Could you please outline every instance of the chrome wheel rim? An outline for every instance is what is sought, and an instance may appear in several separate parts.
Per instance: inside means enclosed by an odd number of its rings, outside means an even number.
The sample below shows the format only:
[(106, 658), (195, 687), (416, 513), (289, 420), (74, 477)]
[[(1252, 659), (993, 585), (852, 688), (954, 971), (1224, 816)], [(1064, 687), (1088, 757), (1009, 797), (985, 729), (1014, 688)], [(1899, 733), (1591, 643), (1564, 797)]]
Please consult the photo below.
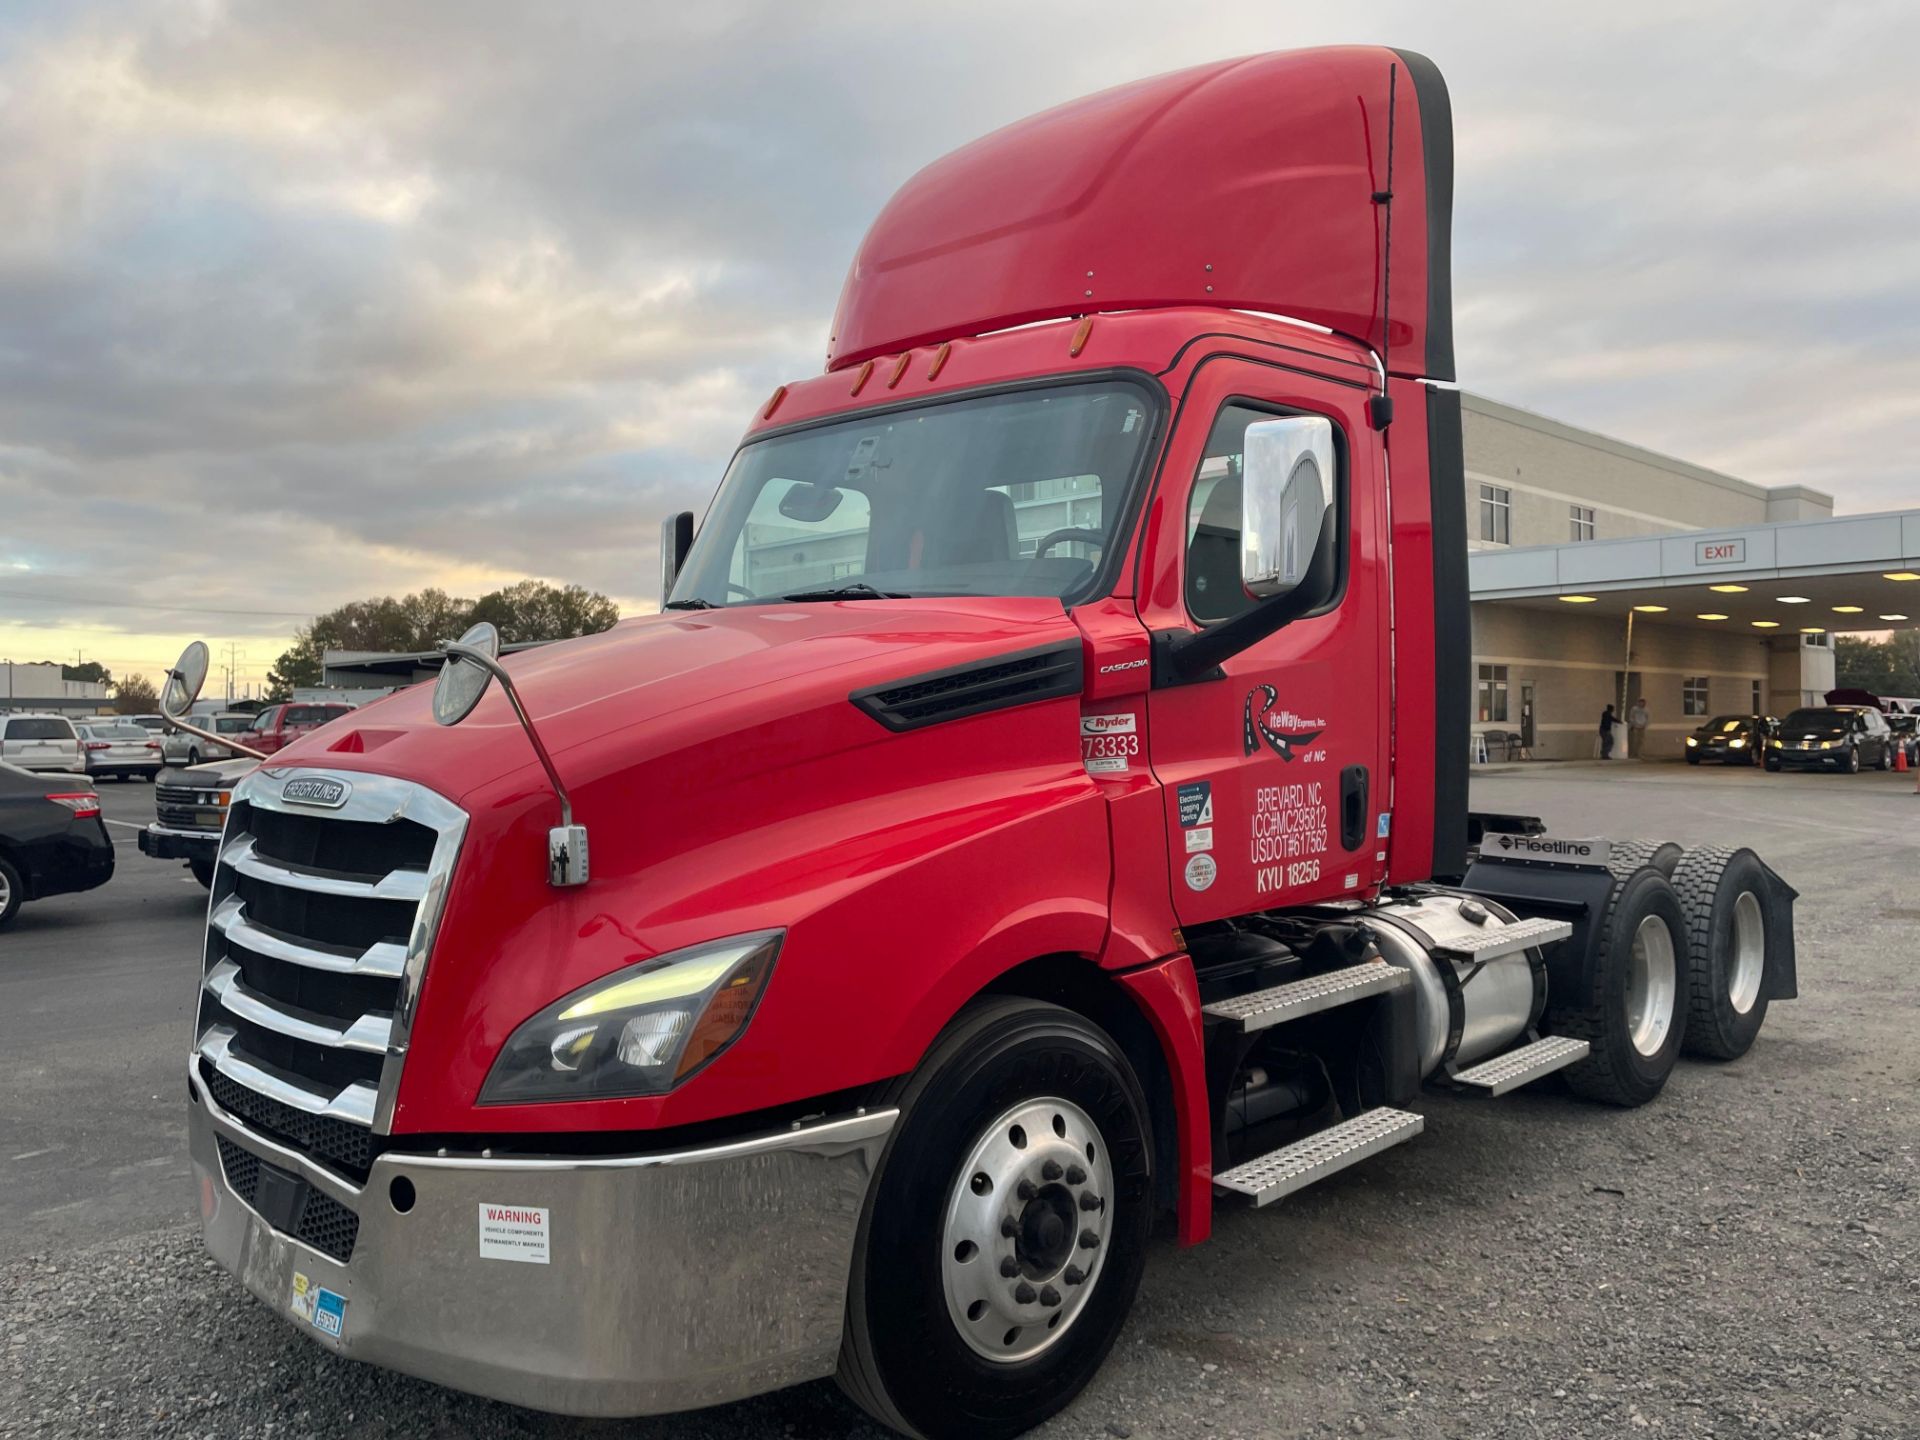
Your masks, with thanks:
[(4, 915), (12, 902), (11, 885), (5, 872), (0, 869), (0, 915)]
[(943, 1288), (950, 1318), (968, 1347), (988, 1360), (1009, 1364), (1029, 1359), (1053, 1345), (1073, 1327), (1097, 1285), (1108, 1247), (1112, 1219), (1113, 1173), (1103, 1136), (1087, 1112), (1064, 1098), (1044, 1097), (1020, 1102), (983, 1129), (957, 1173), (947, 1206), (941, 1240)]
[(1646, 1058), (1660, 1053), (1672, 1026), (1677, 988), (1677, 969), (1673, 937), (1665, 921), (1651, 914), (1640, 922), (1632, 942), (1626, 1002), (1628, 1034), (1637, 1052)]
[(1735, 902), (1728, 979), (1728, 999), (1735, 1012), (1742, 1015), (1749, 1013), (1758, 999), (1764, 972), (1765, 946), (1764, 916), (1758, 898), (1752, 891), (1743, 891)]

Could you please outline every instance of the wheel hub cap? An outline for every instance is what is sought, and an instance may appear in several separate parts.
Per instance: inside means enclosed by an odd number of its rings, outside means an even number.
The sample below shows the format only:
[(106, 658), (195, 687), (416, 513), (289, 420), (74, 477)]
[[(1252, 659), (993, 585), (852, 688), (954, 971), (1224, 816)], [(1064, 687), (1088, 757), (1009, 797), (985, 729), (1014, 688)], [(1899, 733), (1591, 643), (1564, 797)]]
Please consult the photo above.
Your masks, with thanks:
[(1765, 950), (1765, 931), (1763, 915), (1758, 897), (1750, 890), (1739, 894), (1734, 907), (1732, 942), (1728, 979), (1730, 1003), (1735, 1012), (1744, 1015), (1750, 1012), (1758, 998), (1764, 972)]
[(943, 1287), (951, 1320), (970, 1348), (990, 1361), (1013, 1362), (1033, 1357), (1063, 1336), (1083, 1311), (1101, 1273), (1111, 1229), (1113, 1174), (1102, 1135), (1084, 1110), (1063, 1098), (1043, 1097), (1014, 1105), (980, 1133), (957, 1174), (948, 1202), (942, 1241)]
[(1651, 1057), (1661, 1051), (1672, 1025), (1677, 995), (1677, 968), (1673, 938), (1665, 921), (1652, 914), (1642, 920), (1633, 938), (1626, 1001), (1628, 1033), (1635, 1048), (1641, 1055)]

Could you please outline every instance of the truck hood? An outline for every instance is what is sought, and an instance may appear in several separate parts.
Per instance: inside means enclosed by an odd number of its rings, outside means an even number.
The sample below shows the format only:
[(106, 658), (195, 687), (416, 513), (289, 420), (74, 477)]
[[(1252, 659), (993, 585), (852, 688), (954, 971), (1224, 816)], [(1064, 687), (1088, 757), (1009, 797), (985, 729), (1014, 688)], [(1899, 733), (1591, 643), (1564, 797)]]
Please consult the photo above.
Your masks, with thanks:
[[(791, 732), (804, 716), (815, 715), (808, 756), (886, 738), (884, 727), (846, 702), (850, 691), (1078, 635), (1057, 599), (1020, 597), (953, 598), (753, 606), (658, 614), (625, 620), (607, 632), (516, 653), (503, 660), (569, 788), (590, 786), (602, 777), (723, 734), (759, 733), (760, 741), (737, 764), (774, 754), (797, 759)], [(431, 716), (431, 686), (423, 684), (374, 703), (289, 745), (272, 759), (272, 768), (295, 765), (364, 770), (412, 779), (461, 804), (503, 778), (538, 766), (501, 686), (493, 685), (472, 715), (455, 728), (437, 726)]]

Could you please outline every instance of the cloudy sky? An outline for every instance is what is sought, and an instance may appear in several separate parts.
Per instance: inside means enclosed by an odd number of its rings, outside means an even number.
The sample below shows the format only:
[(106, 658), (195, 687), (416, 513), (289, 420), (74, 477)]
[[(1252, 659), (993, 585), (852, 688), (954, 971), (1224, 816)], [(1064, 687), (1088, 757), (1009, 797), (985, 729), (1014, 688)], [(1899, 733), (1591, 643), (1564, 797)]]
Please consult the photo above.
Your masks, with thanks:
[(1911, 79), (1920, 15), (1913, 3), (1508, 5), (1222, 3), (702, 4), (245, 3), (66, 4), (13, 0), (0, 7), (0, 658), (88, 657), (152, 673), (190, 636), (238, 642), (258, 679), (300, 619), (352, 598), (437, 584), (467, 594), (528, 575), (582, 583), (650, 608), (659, 516), (704, 505), (749, 411), (781, 380), (818, 371), (844, 265), (873, 211), (915, 168), (976, 134), (1061, 100), (1143, 74), (1252, 50), (1370, 39), (1426, 51), (1450, 79), (1458, 134), (1456, 281), (1461, 377), (1473, 389), (1767, 483), (1808, 482), (1855, 511), (1920, 504), (1920, 108)]

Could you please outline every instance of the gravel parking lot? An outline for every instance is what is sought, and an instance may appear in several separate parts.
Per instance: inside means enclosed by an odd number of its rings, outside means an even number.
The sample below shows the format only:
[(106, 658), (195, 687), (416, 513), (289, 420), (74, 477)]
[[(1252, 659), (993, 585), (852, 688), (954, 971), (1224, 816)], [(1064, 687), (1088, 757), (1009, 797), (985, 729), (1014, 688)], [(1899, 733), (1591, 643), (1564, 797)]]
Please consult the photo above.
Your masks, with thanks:
[[(1799, 889), (1801, 1001), (1775, 1009), (1755, 1050), (1731, 1066), (1684, 1061), (1660, 1101), (1633, 1113), (1581, 1105), (1547, 1082), (1494, 1102), (1426, 1097), (1426, 1136), (1261, 1213), (1224, 1211), (1213, 1242), (1191, 1253), (1157, 1242), (1134, 1319), (1098, 1382), (1045, 1436), (1693, 1437), (1910, 1437), (1920, 1433), (1920, 1164), (1913, 968), (1920, 930), (1920, 804), (1905, 776), (1783, 776), (1621, 764), (1477, 778), (1477, 806), (1544, 814), (1557, 832), (1751, 844)], [(30, 906), (0, 946), (0, 1162), (0, 1435), (759, 1437), (875, 1435), (828, 1382), (693, 1416), (614, 1425), (533, 1415), (329, 1358), (254, 1304), (204, 1256), (188, 1217), (179, 1081), (204, 899), (177, 869), (145, 860), (122, 829), (121, 873), (99, 893)], [(146, 787), (108, 788), (108, 814), (135, 822)]]

